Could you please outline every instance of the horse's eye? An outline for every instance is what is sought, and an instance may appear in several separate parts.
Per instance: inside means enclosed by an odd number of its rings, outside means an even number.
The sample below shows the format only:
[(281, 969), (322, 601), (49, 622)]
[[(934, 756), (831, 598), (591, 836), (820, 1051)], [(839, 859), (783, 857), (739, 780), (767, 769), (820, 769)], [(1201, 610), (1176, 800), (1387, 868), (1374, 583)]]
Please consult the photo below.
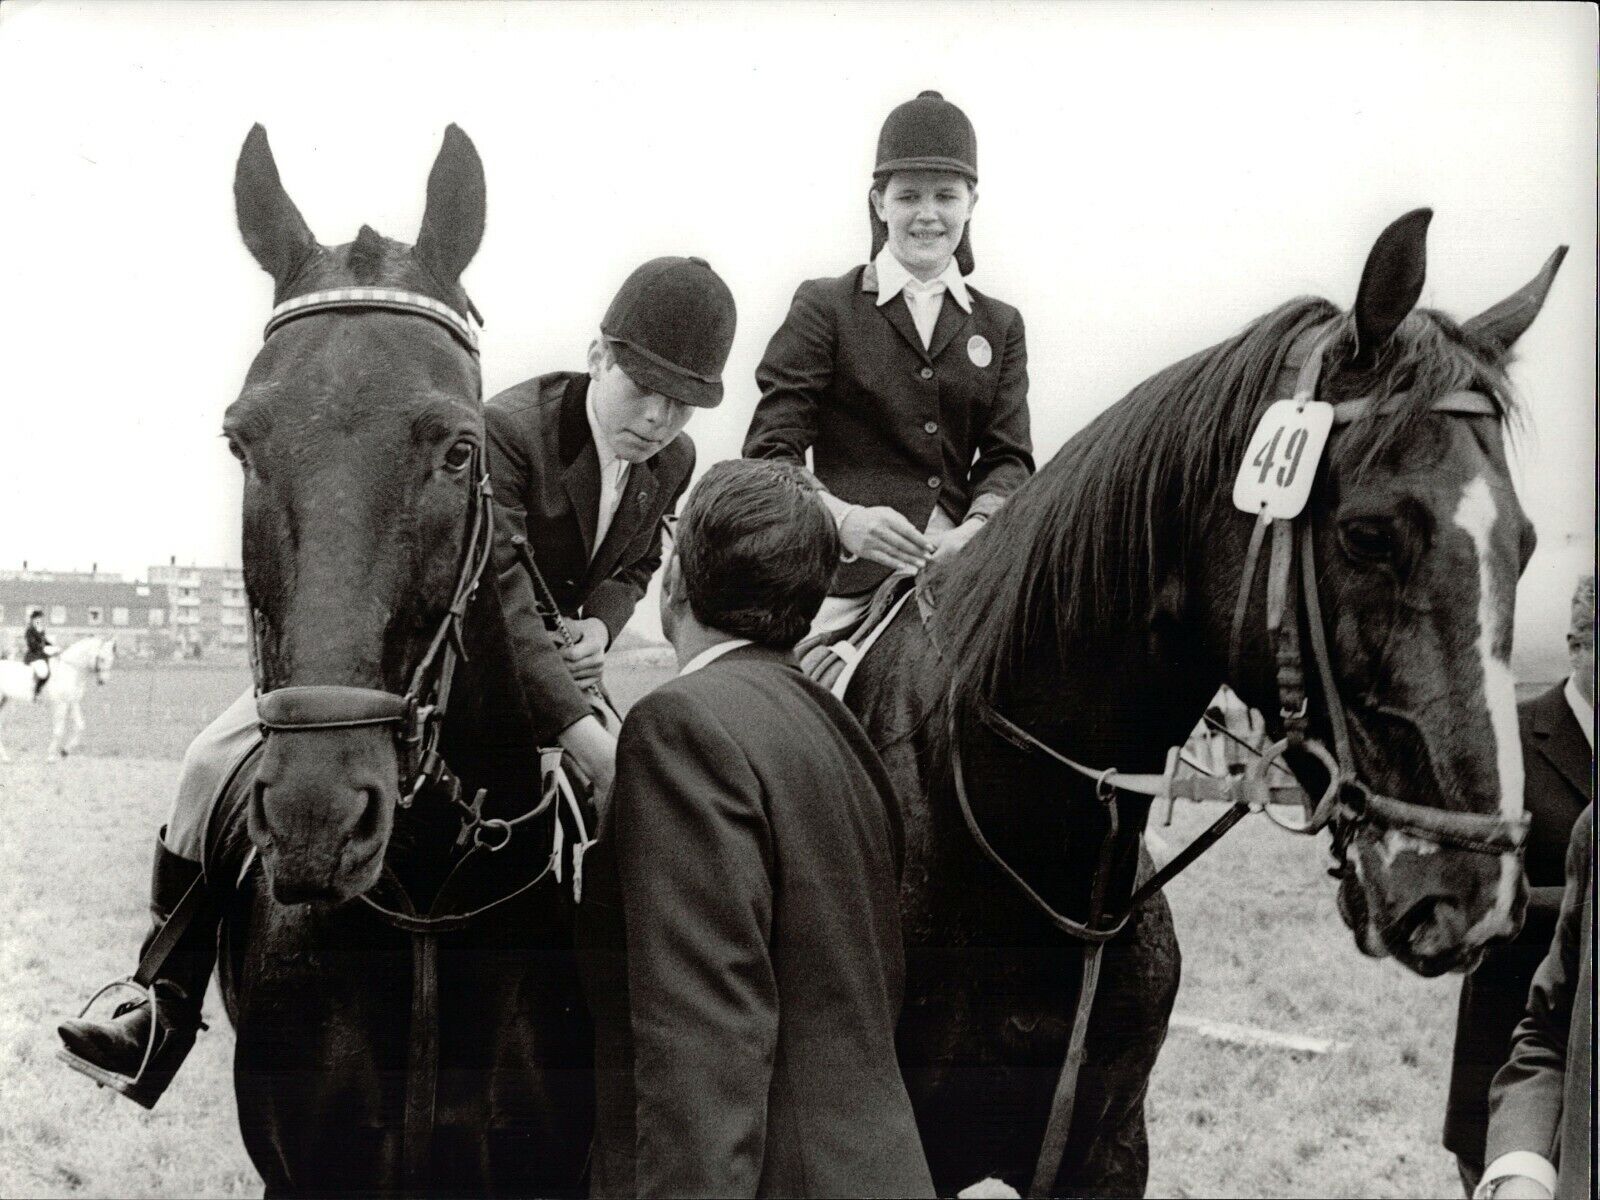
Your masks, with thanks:
[(228, 450), (233, 457), (243, 465), (247, 465), (248, 461), (245, 453), (237, 441), (230, 437), (227, 441)]
[(460, 472), (466, 469), (472, 459), (475, 448), (474, 443), (469, 439), (464, 438), (454, 443), (444, 456), (444, 466), (452, 472)]
[(1356, 560), (1372, 563), (1389, 563), (1395, 560), (1397, 548), (1394, 531), (1388, 523), (1372, 519), (1356, 519), (1344, 523), (1340, 529), (1342, 543), (1347, 553)]

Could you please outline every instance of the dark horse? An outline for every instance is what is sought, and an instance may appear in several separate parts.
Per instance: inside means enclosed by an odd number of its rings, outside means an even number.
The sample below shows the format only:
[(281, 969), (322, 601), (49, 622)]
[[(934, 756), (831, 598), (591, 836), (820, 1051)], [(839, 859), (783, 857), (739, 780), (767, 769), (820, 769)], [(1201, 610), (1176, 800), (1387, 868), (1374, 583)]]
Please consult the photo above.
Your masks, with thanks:
[[(907, 864), (902, 896), (910, 964), (899, 1049), (938, 1189), (945, 1195), (989, 1174), (1024, 1187), (1034, 1170), (1071, 1026), (1083, 952), (979, 850), (953, 794), (949, 738), (957, 738), (975, 822), (998, 853), (1053, 909), (1083, 918), (1096, 877), (1125, 901), (1139, 873), (1148, 797), (1117, 793), (1118, 835), (1104, 873), (1095, 859), (1109, 816), (1091, 781), (978, 719), (997, 710), (1048, 746), (1092, 767), (1161, 773), (1166, 748), (1181, 744), (1223, 681), (1265, 714), (1276, 737), (1285, 727), (1261, 584), (1246, 589), (1236, 668), (1229, 652), (1253, 518), (1230, 505), (1229, 489), (1265, 406), (1292, 393), (1300, 365), (1321, 341), (1321, 401), (1374, 400), (1332, 433), (1306, 513), (1322, 621), (1297, 620), (1303, 646), (1325, 621), (1333, 698), (1307, 667), (1309, 734), (1328, 743), (1331, 700), (1342, 701), (1356, 775), (1374, 792), (1481, 823), (1520, 820), (1522, 777), (1509, 658), (1515, 585), (1535, 541), (1508, 479), (1502, 425), (1515, 414), (1503, 370), (1512, 345), (1537, 315), (1561, 256), (1503, 304), (1464, 324), (1415, 306), (1423, 283), (1426, 209), (1399, 219), (1374, 245), (1351, 313), (1312, 297), (1289, 301), (1227, 341), (1157, 373), (1073, 438), (957, 558), (922, 579), (923, 612), (908, 604), (857, 673), (848, 698), (884, 756), (906, 806)], [(1471, 967), (1487, 943), (1517, 930), (1525, 897), (1518, 856), (1426, 840), (1405, 826), (1368, 819), (1335, 827), (1340, 910), (1364, 953), (1389, 954), (1424, 976)], [(1096, 1195), (1142, 1195), (1148, 1162), (1142, 1102), (1177, 988), (1180, 961), (1169, 909), (1158, 895), (1106, 946), (1065, 1158), (1047, 1191)], [(1311, 796), (1324, 795), (1330, 771), (1301, 751), (1289, 759)], [(1442, 396), (1475, 391), (1477, 409), (1438, 411)]]
[[(488, 493), (482, 465), (481, 378), (460, 275), (482, 240), (485, 200), (482, 165), (468, 137), (451, 125), (429, 179), (426, 211), (414, 249), (363, 229), (350, 245), (320, 246), (282, 187), (263, 129), (255, 127), (240, 152), (235, 187), (239, 224), (248, 249), (275, 280), (274, 322), (225, 421), (225, 435), (244, 472), (242, 545), (266, 744), (233, 786), (246, 819), (215, 823), (209, 870), (234, 869), (250, 844), (256, 849), (224, 926), (223, 991), (237, 1034), (235, 1085), (244, 1142), (270, 1194), (367, 1192), (570, 1194), (578, 1189), (592, 1124), (590, 1032), (573, 966), (551, 811), (519, 826), (494, 824), (533, 811), (543, 795), (539, 758), (509, 659), (492, 570), (485, 573)], [(439, 747), (467, 797), (488, 793), (476, 814), (447, 785), (412, 787), (420, 771), (437, 778), (434, 716), (448, 698)]]

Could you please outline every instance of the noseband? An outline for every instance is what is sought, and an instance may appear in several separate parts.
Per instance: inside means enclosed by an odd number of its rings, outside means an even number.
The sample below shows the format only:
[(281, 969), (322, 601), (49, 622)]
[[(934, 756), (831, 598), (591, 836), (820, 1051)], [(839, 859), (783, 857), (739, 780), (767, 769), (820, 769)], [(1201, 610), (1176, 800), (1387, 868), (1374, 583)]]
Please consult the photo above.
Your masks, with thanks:
[[(1332, 826), (1335, 856), (1342, 874), (1348, 842), (1361, 825), (1404, 832), (1443, 847), (1494, 855), (1519, 852), (1525, 841), (1530, 818), (1448, 811), (1375, 793), (1360, 780), (1351, 750), (1347, 713), (1333, 675), (1319, 593), (1314, 536), (1308, 507), (1291, 520), (1275, 520), (1262, 510), (1253, 529), (1245, 561), (1230, 639), (1230, 678), (1239, 679), (1243, 627), (1263, 542), (1270, 525), (1272, 540), (1267, 578), (1266, 629), (1273, 650), (1283, 738), (1266, 750), (1266, 760), (1275, 760), (1291, 749), (1309, 752), (1326, 767), (1330, 779), (1321, 797), (1308, 807), (1304, 823), (1283, 822), (1263, 805), (1267, 817), (1289, 831), (1310, 835)], [(1334, 746), (1332, 753), (1308, 731), (1311, 720), (1296, 601), (1304, 604), (1311, 649)], [(1404, 394), (1381, 399), (1371, 397), (1332, 403), (1333, 428), (1393, 412), (1405, 403)], [(1449, 415), (1499, 417), (1500, 409), (1488, 396), (1470, 390), (1442, 395), (1431, 404), (1431, 411)], [(1294, 401), (1301, 409), (1314, 399), (1326, 344), (1325, 337), (1308, 353), (1296, 383)], [(1299, 587), (1294, 582), (1297, 554), (1299, 559)]]
[[(456, 663), (466, 658), (462, 632), (467, 609), (493, 551), (492, 494), (481, 447), (475, 445), (468, 467), (472, 484), (468, 535), (461, 556), (451, 602), (414, 671), (403, 696), (377, 689), (335, 685), (293, 686), (264, 691), (256, 643), (261, 634), (262, 614), (252, 608), (252, 669), (255, 677), (260, 728), (265, 736), (368, 727), (393, 726), (400, 764), (400, 804), (407, 807), (417, 794), (448, 774), (437, 748)], [(348, 287), (304, 294), (276, 306), (264, 331), (264, 341), (285, 324), (304, 316), (332, 311), (394, 311), (422, 317), (445, 329), (475, 359), (478, 354), (478, 335), (464, 316), (430, 296), (388, 288)]]

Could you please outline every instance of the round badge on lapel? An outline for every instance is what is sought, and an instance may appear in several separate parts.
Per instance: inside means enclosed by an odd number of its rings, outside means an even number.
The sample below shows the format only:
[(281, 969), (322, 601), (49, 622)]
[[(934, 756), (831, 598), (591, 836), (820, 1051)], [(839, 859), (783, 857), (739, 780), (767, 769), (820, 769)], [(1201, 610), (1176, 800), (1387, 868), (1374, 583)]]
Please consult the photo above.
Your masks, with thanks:
[(986, 338), (981, 335), (972, 335), (967, 344), (967, 352), (972, 363), (980, 369), (985, 368), (992, 362), (993, 354), (991, 345)]

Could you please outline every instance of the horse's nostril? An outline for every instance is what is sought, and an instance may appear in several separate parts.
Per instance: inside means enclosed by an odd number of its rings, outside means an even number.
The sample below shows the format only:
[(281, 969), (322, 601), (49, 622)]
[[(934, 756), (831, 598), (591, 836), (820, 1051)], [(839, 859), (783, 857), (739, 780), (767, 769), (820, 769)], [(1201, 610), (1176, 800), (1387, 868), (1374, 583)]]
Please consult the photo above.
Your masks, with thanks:
[(1414, 954), (1420, 957), (1436, 957), (1461, 948), (1466, 932), (1466, 923), (1460, 906), (1447, 897), (1428, 897), (1418, 903), (1404, 916), (1402, 927), (1407, 945)]
[(362, 842), (378, 837), (381, 832), (385, 801), (380, 789), (373, 787), (361, 788), (361, 814), (354, 831), (355, 839)]

